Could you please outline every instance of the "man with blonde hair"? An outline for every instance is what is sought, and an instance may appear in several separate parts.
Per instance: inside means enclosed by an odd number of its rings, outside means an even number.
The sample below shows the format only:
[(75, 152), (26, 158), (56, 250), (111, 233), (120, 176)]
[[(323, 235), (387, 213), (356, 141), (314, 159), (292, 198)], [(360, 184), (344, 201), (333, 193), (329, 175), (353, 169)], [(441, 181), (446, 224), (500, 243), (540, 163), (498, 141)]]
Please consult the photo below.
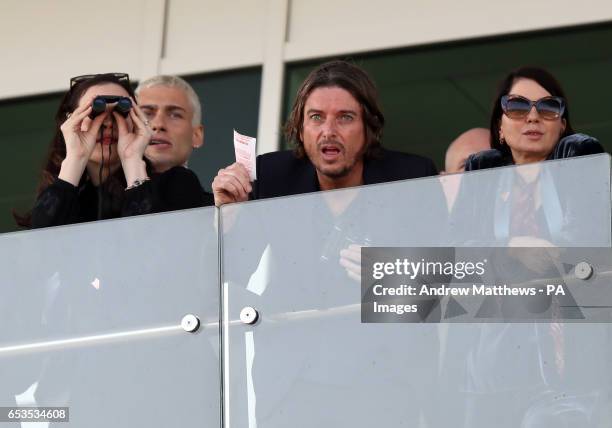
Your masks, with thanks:
[(151, 141), (144, 155), (151, 161), (156, 172), (164, 172), (175, 166), (186, 166), (193, 149), (203, 146), (204, 130), (201, 121), (202, 117), (201, 106), (198, 96), (190, 85), (183, 79), (177, 76), (168, 76), (160, 75), (142, 81), (135, 90), (139, 105), (147, 117), (153, 132)]
[(153, 133), (151, 140), (145, 152), (145, 156), (150, 162), (154, 171), (159, 177), (158, 182), (172, 187), (172, 191), (166, 192), (183, 205), (184, 200), (188, 200), (190, 206), (213, 205), (212, 195), (204, 191), (196, 174), (186, 167), (193, 150), (203, 146), (204, 136), (204, 128), (202, 124), (202, 109), (198, 96), (192, 87), (183, 79), (177, 76), (160, 75), (143, 80), (135, 90), (138, 103), (148, 120)]

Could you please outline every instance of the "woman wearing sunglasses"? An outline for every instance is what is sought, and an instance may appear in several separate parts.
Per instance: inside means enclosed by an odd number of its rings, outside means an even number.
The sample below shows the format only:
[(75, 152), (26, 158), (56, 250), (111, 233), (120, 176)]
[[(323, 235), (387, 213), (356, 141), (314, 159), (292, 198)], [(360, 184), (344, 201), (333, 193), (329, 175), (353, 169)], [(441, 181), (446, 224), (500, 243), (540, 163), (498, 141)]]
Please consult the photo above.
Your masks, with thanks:
[[(456, 247), (511, 247), (504, 257), (486, 256), (489, 261), (486, 274), (478, 281), (485, 284), (506, 284), (510, 286), (544, 278), (562, 283), (559, 257), (564, 251), (558, 247), (607, 246), (607, 238), (598, 226), (608, 223), (607, 213), (592, 209), (593, 189), (602, 188), (593, 174), (581, 174), (579, 163), (553, 164), (537, 163), (549, 159), (559, 159), (602, 152), (603, 148), (594, 138), (573, 132), (567, 100), (559, 84), (549, 72), (538, 68), (525, 67), (509, 73), (500, 86), (492, 112), (490, 125), (492, 149), (469, 156), (465, 171), (516, 164), (522, 167), (501, 169), (487, 174), (470, 174), (462, 177), (460, 193), (453, 208), (451, 227)], [(447, 354), (453, 358), (464, 354), (467, 361), (458, 371), (460, 378), (466, 379), (456, 401), (463, 404), (465, 426), (529, 427), (534, 426), (599, 426), (601, 410), (609, 404), (607, 379), (585, 376), (587, 366), (595, 373), (606, 370), (607, 343), (594, 344), (591, 334), (599, 334), (606, 338), (610, 333), (604, 325), (597, 333), (592, 327), (587, 335), (582, 325), (565, 323), (576, 315), (568, 294), (562, 297), (537, 295), (514, 300), (498, 296), (486, 297), (474, 312), (492, 320), (515, 321), (506, 323), (482, 322), (461, 337), (449, 328)], [(450, 360), (443, 365), (450, 368), (455, 362)], [(540, 317), (541, 323), (528, 322)], [(593, 352), (583, 352), (594, 347), (598, 350)]]
[[(199, 183), (176, 183), (150, 176), (150, 169), (143, 156), (152, 134), (146, 117), (136, 104), (133, 90), (127, 74), (117, 73), (80, 76), (72, 79), (70, 89), (64, 96), (55, 117), (56, 127), (38, 189), (36, 202), (31, 212), (23, 216), (14, 215), (19, 226), (36, 228), (165, 211), (171, 209), (189, 208), (203, 205)], [(169, 207), (164, 202), (170, 194), (177, 192), (187, 197)]]
[(534, 67), (522, 67), (508, 74), (501, 84), (494, 104), (490, 122), (491, 150), (478, 153), (469, 157), (466, 163), (466, 171), (515, 164), (522, 164), (536, 162), (548, 159), (557, 159), (603, 152), (603, 148), (596, 139), (582, 134), (575, 134), (571, 125), (567, 100), (560, 85), (554, 77), (545, 70)]

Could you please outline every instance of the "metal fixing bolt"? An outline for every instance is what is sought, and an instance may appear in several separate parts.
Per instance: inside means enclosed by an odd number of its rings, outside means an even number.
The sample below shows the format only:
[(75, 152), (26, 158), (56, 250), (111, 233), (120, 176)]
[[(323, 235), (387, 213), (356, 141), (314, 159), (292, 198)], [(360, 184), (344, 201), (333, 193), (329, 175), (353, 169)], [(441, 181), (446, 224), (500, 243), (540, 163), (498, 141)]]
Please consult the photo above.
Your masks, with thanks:
[(581, 262), (576, 265), (574, 269), (574, 273), (577, 278), (582, 280), (586, 280), (590, 278), (591, 277), (593, 273), (593, 269), (591, 265), (589, 263), (585, 262)]
[(184, 331), (192, 333), (197, 331), (198, 330), (200, 325), (200, 321), (195, 315), (191, 314), (186, 314), (183, 318), (181, 322), (181, 327), (182, 327)]
[(240, 313), (240, 319), (242, 323), (250, 325), (256, 323), (259, 318), (259, 314), (257, 310), (251, 307), (247, 306), (242, 309)]

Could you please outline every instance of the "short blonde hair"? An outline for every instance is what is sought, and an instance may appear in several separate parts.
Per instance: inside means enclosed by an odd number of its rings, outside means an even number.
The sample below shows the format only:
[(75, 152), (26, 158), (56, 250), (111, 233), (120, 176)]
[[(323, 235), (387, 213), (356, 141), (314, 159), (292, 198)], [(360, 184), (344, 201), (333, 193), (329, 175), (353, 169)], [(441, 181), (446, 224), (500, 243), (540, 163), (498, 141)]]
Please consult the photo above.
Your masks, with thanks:
[(200, 101), (198, 95), (189, 83), (180, 77), (167, 75), (159, 75), (146, 79), (139, 83), (135, 91), (136, 96), (138, 97), (141, 90), (157, 86), (162, 86), (172, 88), (177, 88), (183, 90), (185, 93), (193, 110), (192, 125), (196, 126), (201, 124), (202, 116), (202, 110)]

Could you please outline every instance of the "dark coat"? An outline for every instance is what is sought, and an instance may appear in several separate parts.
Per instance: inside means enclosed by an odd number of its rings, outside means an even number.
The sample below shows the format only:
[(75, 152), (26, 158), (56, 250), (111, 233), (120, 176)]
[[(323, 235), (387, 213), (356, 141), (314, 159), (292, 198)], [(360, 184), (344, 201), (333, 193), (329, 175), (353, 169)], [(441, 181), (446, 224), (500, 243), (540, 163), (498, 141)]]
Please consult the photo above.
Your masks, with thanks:
[[(557, 143), (547, 158), (547, 160), (554, 160), (593, 154), (603, 153), (605, 151), (598, 140), (585, 134), (578, 133), (566, 136)], [(470, 155), (466, 161), (465, 171), (472, 171), (503, 166), (513, 165), (514, 163), (511, 157), (499, 150), (495, 149), (483, 151)]]
[[(254, 183), (251, 199), (259, 199), (299, 194), (313, 192), (320, 190), (315, 168), (307, 157), (297, 158), (293, 151), (280, 151), (257, 156), (257, 179)], [(380, 159), (365, 159), (363, 175), (364, 184), (372, 184), (437, 175), (438, 172), (433, 162), (429, 159), (421, 156), (392, 151), (384, 150)]]
[[(83, 180), (82, 184), (78, 187), (58, 178), (39, 195), (32, 211), (32, 228), (38, 228), (71, 224), (97, 220), (155, 213), (214, 205), (213, 195), (203, 190), (195, 173), (188, 169), (178, 165), (160, 174), (152, 174), (150, 180), (139, 186), (120, 193), (119, 197), (115, 197), (103, 190), (99, 193), (100, 189), (92, 184), (90, 180)], [(97, 208), (102, 200), (102, 210)], [(116, 184), (125, 186), (125, 182)]]
[[(360, 311), (343, 312), (342, 307), (359, 304), (361, 297), (360, 284), (349, 277), (340, 262), (341, 251), (353, 244), (360, 246), (397, 246), (409, 242), (417, 246), (440, 242), (437, 235), (443, 235), (447, 217), (447, 209), (438, 180), (434, 178), (421, 182), (383, 183), (437, 174), (433, 161), (422, 157), (384, 150), (381, 158), (364, 161), (363, 184), (380, 184), (372, 187), (363, 186), (331, 192), (312, 193), (320, 190), (315, 168), (308, 158), (296, 158), (292, 151), (283, 151), (257, 157), (257, 179), (250, 199), (278, 198), (222, 207), (223, 218), (235, 217), (230, 230), (223, 232), (222, 277), (230, 297), (229, 316), (232, 320), (243, 306), (253, 306), (261, 313), (261, 325), (252, 331), (256, 351), (252, 367), (252, 375), (255, 391), (267, 390), (265, 397), (258, 395), (257, 419), (269, 425), (286, 426), (288, 418), (298, 414), (296, 408), (307, 400), (310, 407), (324, 410), (305, 415), (301, 425), (313, 425), (322, 420), (329, 426), (332, 414), (340, 415), (344, 422), (334, 422), (339, 426), (376, 413), (375, 404), (380, 402), (380, 397), (357, 409), (337, 409), (324, 407), (338, 391), (343, 391), (347, 403), (357, 403), (359, 394), (374, 390), (388, 391), (392, 403), (386, 419), (409, 426), (417, 425), (424, 390), (434, 376), (434, 364), (423, 364), (438, 353), (437, 336), (413, 329), (408, 333), (402, 324), (386, 325), (384, 336), (377, 327), (360, 325)], [(233, 373), (233, 404), (237, 411), (234, 423), (241, 426), (249, 424), (245, 419), (248, 399), (241, 372), (245, 367), (243, 363)], [(230, 333), (233, 355), (246, 355), (244, 329), (232, 329)], [(347, 195), (353, 197), (340, 213), (330, 206)], [(313, 318), (301, 320), (300, 313), (315, 313)], [(296, 316), (295, 321), (274, 321)], [(414, 349), (412, 340), (419, 340), (419, 346)], [(402, 338), (392, 343), (389, 337)], [(308, 193), (293, 197), (280, 197)], [(320, 314), (332, 314), (331, 318)]]

